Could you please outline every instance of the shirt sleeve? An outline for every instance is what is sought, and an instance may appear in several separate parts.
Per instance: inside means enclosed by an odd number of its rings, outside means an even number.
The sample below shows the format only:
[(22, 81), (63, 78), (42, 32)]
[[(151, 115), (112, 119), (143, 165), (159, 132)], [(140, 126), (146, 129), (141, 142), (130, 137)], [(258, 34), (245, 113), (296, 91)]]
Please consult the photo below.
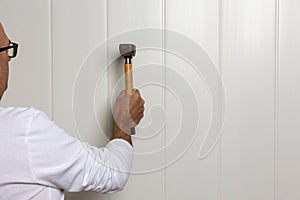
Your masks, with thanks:
[(129, 176), (132, 165), (133, 156), (132, 154), (133, 148), (127, 141), (120, 139), (115, 139), (111, 141), (103, 148), (98, 148), (82, 142), (76, 138), (72, 137), (63, 130), (57, 126), (54, 122), (50, 121), (46, 115), (40, 111), (36, 111), (27, 129), (29, 156), (32, 173), (34, 180), (39, 184), (62, 189), (70, 192), (87, 191), (94, 191), (104, 193), (112, 193), (123, 189)]

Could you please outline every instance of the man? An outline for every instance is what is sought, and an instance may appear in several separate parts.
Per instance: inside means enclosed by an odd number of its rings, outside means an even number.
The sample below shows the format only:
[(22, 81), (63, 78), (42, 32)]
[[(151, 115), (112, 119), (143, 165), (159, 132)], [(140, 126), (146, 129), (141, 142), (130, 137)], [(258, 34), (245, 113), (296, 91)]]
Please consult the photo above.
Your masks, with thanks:
[[(116, 102), (114, 115), (115, 121), (112, 135), (112, 139), (104, 148), (98, 148), (82, 142), (77, 139), (70, 136), (53, 122), (42, 112), (33, 108), (0, 108), (0, 199), (10, 200), (37, 199), (45, 200), (54, 199), (64, 199), (63, 191), (77, 192), (78, 191), (93, 191), (105, 193), (109, 193), (121, 190), (124, 186), (128, 178), (132, 163), (132, 145), (130, 133), (130, 128), (138, 124), (143, 116), (144, 108), (144, 101), (136, 89), (130, 97), (125, 96), (124, 90), (119, 96)], [(0, 101), (7, 87), (9, 70), (8, 65), (9, 60), (16, 56), (18, 45), (10, 41), (6, 35), (0, 22)]]

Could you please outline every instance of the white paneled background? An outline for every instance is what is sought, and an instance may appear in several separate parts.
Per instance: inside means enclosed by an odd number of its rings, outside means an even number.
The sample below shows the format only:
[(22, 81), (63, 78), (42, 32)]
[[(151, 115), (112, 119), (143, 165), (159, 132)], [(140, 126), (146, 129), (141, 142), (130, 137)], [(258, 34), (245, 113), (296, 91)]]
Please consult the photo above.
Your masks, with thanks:
[[(9, 37), (20, 44), (18, 58), (11, 60), (9, 89), (3, 98), (2, 106), (34, 106), (44, 111), (58, 124), (72, 135), (99, 147), (107, 143), (111, 129), (111, 103), (123, 87), (122, 66), (123, 60), (118, 58), (118, 46), (109, 39), (129, 31), (145, 28), (151, 28), (171, 30), (184, 35), (202, 47), (219, 70), (224, 83), (226, 98), (226, 116), (223, 132), (217, 144), (211, 153), (203, 159), (198, 158), (199, 149), (209, 125), (212, 109), (209, 93), (202, 78), (191, 87), (197, 94), (188, 93), (189, 79), (193, 73), (190, 63), (179, 56), (162, 50), (170, 41), (183, 46), (182, 41), (173, 41), (164, 34), (155, 39), (159, 49), (138, 49), (136, 57), (133, 59), (135, 87), (139, 88), (146, 101), (146, 114), (134, 137), (135, 155), (132, 175), (123, 191), (112, 195), (99, 194), (91, 192), (68, 193), (65, 199), (76, 200), (139, 200), (175, 200), (188, 199), (211, 200), (300, 200), (299, 182), (300, 178), (300, 136), (299, 132), (300, 110), (300, 0), (294, 0), (150, 0), (89, 0), (83, 1), (61, 0), (29, 0), (25, 1), (9, 0), (0, 0), (0, 21), (5, 27)], [(137, 44), (137, 49), (144, 39), (148, 41), (151, 35), (143, 35), (138, 38), (121, 38), (120, 42), (132, 42)], [(196, 134), (192, 130), (194, 118), (199, 118), (200, 122)], [(180, 158), (169, 164), (181, 152)], [(195, 95), (200, 97), (195, 101)], [(198, 111), (194, 104), (198, 104)]]

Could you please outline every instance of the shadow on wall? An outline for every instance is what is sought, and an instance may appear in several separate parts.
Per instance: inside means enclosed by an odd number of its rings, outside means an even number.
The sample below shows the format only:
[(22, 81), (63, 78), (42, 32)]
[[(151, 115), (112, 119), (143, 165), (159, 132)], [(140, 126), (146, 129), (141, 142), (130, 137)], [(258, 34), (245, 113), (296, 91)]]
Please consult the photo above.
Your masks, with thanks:
[(94, 200), (106, 200), (108, 197), (109, 196), (105, 194), (101, 194), (94, 192), (86, 192), (70, 193), (66, 192), (65, 195), (65, 199), (68, 200), (81, 200), (85, 199)]

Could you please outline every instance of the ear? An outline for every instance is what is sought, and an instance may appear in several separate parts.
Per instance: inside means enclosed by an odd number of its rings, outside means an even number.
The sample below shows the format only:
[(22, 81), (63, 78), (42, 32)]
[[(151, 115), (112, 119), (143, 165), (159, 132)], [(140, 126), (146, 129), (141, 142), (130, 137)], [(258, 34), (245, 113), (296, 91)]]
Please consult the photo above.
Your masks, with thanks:
[(0, 45), (3, 46), (7, 45), (7, 41), (9, 41), (4, 29), (4, 28), (1, 23), (0, 21)]

